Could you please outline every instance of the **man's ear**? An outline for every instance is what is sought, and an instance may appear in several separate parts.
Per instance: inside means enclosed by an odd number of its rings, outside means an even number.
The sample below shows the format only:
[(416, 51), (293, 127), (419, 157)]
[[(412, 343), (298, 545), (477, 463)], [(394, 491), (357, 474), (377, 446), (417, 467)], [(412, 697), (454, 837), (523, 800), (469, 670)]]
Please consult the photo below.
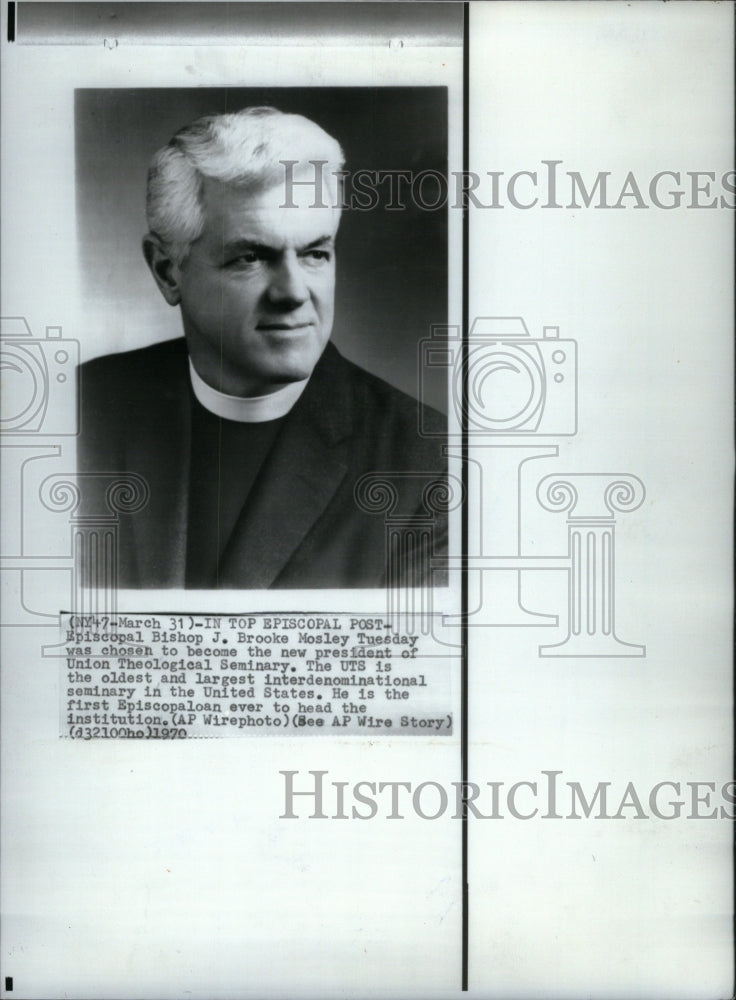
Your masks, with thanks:
[(168, 304), (174, 306), (180, 304), (181, 296), (179, 284), (180, 276), (180, 270), (178, 265), (172, 258), (169, 252), (155, 235), (148, 233), (143, 240), (143, 253), (149, 268), (158, 287)]

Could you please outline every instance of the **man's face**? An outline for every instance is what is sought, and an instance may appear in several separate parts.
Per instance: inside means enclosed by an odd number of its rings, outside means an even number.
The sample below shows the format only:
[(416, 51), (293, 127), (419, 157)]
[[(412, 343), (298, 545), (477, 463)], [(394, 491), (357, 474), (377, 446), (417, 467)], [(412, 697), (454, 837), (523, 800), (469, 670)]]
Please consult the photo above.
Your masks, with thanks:
[(285, 199), (283, 187), (277, 186), (264, 191), (248, 192), (220, 182), (205, 180), (204, 197), (205, 228), (179, 269), (178, 282), (184, 330), (191, 358), (201, 377), (215, 388), (230, 394), (255, 396), (269, 393), (288, 383), (309, 377), (331, 334), (334, 309), (335, 257), (334, 241), (340, 215), (333, 209), (310, 207), (315, 194), (311, 188), (295, 186), (294, 207), (280, 207)]

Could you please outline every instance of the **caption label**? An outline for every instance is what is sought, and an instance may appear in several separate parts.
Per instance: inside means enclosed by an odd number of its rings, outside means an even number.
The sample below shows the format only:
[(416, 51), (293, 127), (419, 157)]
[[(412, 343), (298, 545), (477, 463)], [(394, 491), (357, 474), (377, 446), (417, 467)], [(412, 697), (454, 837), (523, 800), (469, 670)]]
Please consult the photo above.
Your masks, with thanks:
[(269, 735), (355, 735), (367, 737), (409, 735), (452, 735), (451, 671), (456, 660), (430, 636), (392, 631), (388, 619), (341, 614), (252, 614), (240, 616), (140, 615), (64, 615), (61, 620), (67, 659), (62, 660), (61, 735), (72, 738), (176, 738)]

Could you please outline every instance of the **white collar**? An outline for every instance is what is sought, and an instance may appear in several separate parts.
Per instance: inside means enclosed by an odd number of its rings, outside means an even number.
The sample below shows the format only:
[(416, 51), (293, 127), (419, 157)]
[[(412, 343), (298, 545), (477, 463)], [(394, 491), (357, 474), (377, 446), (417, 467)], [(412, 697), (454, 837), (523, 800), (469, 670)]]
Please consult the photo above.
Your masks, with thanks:
[(208, 411), (221, 418), (242, 423), (258, 423), (278, 419), (286, 415), (298, 400), (307, 384), (308, 379), (288, 384), (270, 394), (256, 397), (242, 397), (226, 394), (213, 388), (204, 381), (196, 370), (190, 358), (189, 366), (192, 388), (197, 399)]

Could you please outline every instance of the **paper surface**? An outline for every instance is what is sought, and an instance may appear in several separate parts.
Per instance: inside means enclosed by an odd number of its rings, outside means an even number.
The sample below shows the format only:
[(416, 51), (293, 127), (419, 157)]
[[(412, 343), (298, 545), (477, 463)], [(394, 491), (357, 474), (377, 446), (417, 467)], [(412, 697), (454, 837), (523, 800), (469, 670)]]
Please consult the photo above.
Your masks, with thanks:
[[(724, 4), (18, 4), (2, 12), (2, 970), (3, 997), (724, 997), (732, 994), (733, 7)], [(82, 360), (141, 346), (179, 334), (178, 314), (163, 304), (140, 256), (146, 157), (186, 120), (158, 122), (260, 91), (314, 94), (390, 167), (411, 173), (395, 218), (416, 218), (410, 232), (386, 218), (382, 204), (367, 213), (347, 213), (335, 339), (346, 355), (400, 389), (447, 411), (450, 484), (449, 585), (417, 590), (141, 590), (115, 592), (114, 620), (75, 588), (73, 539), (85, 528), (73, 517), (77, 416), (73, 369)], [(216, 633), (242, 664), (271, 636), (270, 664), (315, 644), (331, 668), (311, 673), (349, 676), (341, 660), (428, 684), (373, 685), (389, 726), (332, 726), (341, 685), (332, 684), (329, 714), (305, 696), (277, 696), (303, 722), (291, 735), (252, 736), (247, 720), (266, 716), (262, 676), (251, 675), (227, 710), (238, 738), (191, 739), (208, 697), (187, 682), (187, 662), (200, 662)], [(142, 672), (128, 700), (184, 705), (186, 735), (174, 737), (161, 709), (132, 708), (128, 720), (77, 723), (108, 727), (60, 739), (60, 719), (114, 711), (87, 704), (125, 697), (116, 671)], [(177, 676), (139, 693), (145, 670), (102, 652), (124, 634)], [(417, 187), (411, 150), (445, 158), (446, 202), (437, 212), (435, 178)], [(152, 726), (143, 739), (109, 729)]]

